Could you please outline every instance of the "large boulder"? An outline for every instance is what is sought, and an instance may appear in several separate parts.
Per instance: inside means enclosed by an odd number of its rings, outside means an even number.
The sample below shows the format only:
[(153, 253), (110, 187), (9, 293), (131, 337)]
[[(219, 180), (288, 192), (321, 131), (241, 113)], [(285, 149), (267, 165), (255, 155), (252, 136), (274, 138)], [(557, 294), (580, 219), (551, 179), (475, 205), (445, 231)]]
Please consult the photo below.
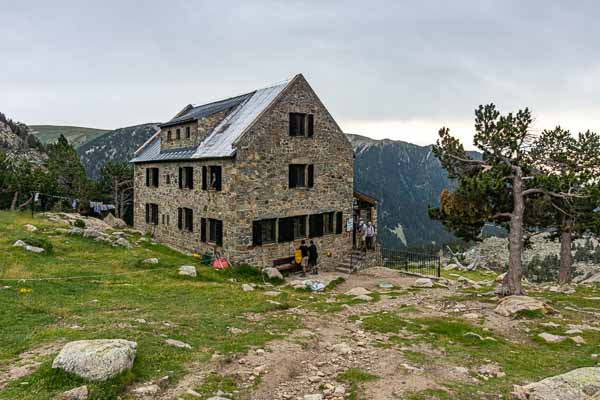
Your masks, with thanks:
[(115, 229), (123, 229), (127, 228), (127, 224), (121, 219), (114, 216), (113, 214), (109, 213), (103, 220), (104, 223)]
[(531, 311), (539, 311), (545, 314), (549, 314), (554, 311), (551, 307), (541, 300), (526, 296), (509, 296), (500, 300), (500, 301), (495, 310), (497, 314), (507, 317), (511, 317), (522, 311), (528, 310)]
[(600, 283), (600, 273), (596, 273), (598, 274), (593, 275), (586, 279), (581, 282), (583, 284), (589, 284), (596, 283)]
[(62, 349), (53, 361), (52, 368), (57, 368), (77, 375), (85, 379), (96, 381), (104, 381), (132, 367), (136, 355), (137, 343), (131, 341), (120, 339), (101, 339), (97, 340), (82, 340), (67, 343)]
[(550, 377), (534, 383), (523, 386), (516, 386), (512, 394), (512, 399), (517, 400), (592, 400), (600, 398), (600, 367), (589, 367), (576, 369), (561, 375)]
[(355, 297), (356, 296), (368, 295), (372, 293), (371, 292), (363, 287), (354, 287), (345, 293), (345, 295), (351, 296)]

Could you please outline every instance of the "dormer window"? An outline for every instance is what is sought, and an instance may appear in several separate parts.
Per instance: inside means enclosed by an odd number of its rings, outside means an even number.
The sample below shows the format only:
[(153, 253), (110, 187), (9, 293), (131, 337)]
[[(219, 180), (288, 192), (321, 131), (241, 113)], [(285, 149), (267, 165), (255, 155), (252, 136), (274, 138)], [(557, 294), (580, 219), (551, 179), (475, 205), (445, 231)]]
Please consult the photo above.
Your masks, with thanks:
[(181, 139), (181, 135), (180, 128), (177, 128), (176, 131), (176, 140), (180, 140)]
[(168, 129), (167, 136), (167, 140), (168, 142), (172, 141), (172, 132), (169, 130)]
[(313, 114), (299, 113), (289, 113), (289, 135), (298, 137), (312, 137), (314, 132), (314, 118)]
[(191, 130), (189, 126), (187, 127), (186, 128), (186, 139), (190, 139), (191, 135)]

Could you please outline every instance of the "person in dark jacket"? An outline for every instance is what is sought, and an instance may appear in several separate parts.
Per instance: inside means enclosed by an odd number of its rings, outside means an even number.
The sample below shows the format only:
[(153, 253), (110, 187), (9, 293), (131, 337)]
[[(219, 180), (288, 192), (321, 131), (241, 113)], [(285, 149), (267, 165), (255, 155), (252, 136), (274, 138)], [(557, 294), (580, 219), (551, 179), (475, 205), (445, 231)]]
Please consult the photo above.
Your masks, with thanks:
[(312, 271), (313, 274), (318, 274), (318, 269), (317, 265), (318, 257), (318, 253), (317, 248), (313, 241), (311, 239), (310, 244), (308, 248), (308, 253), (309, 261), (308, 259), (309, 267)]
[(302, 240), (299, 248), (301, 252), (302, 256), (302, 263), (301, 261), (302, 269), (303, 273), (302, 276), (305, 276), (307, 271), (309, 267), (309, 252), (308, 247), (306, 244), (305, 240)]

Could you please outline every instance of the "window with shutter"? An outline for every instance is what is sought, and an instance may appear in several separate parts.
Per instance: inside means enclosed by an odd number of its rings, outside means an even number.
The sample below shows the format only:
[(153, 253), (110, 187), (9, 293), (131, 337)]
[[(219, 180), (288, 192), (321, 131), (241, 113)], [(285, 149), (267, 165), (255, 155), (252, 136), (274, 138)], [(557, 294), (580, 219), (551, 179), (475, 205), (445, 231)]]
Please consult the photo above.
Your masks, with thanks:
[(323, 234), (333, 234), (334, 232), (334, 212), (330, 212), (322, 215), (323, 217), (322, 222), (323, 220)]
[(150, 207), (149, 203), (146, 203), (145, 206), (145, 218), (146, 224), (149, 224), (150, 222)]
[(220, 246), (222, 245), (223, 231), (223, 226), (222, 221), (214, 219), (209, 219), (209, 242)]
[(185, 167), (183, 168), (184, 182), (184, 187), (188, 189), (193, 189), (193, 167)]
[(159, 219), (159, 209), (158, 204), (153, 204), (151, 205), (152, 209), (152, 223), (156, 225), (158, 225)]
[(306, 173), (306, 164), (289, 164), (289, 188), (306, 187), (306, 181), (305, 177)]
[(205, 218), (201, 218), (201, 242), (207, 242), (207, 219)]
[(184, 229), (190, 232), (193, 232), (193, 210), (188, 208), (184, 208)]
[(216, 230), (217, 236), (215, 242), (218, 246), (222, 246), (223, 242), (223, 222), (219, 220), (216, 220), (216, 226), (217, 224)]
[(221, 191), (222, 187), (222, 167), (220, 166), (212, 166), (208, 167), (208, 177), (209, 175), (208, 183), (208, 187), (213, 190), (217, 191)]
[(297, 217), (293, 217), (293, 239), (300, 239), (306, 237), (306, 216), (295, 216)]
[(179, 230), (183, 230), (183, 210), (182, 208), (178, 208), (178, 228)]
[(307, 137), (313, 137), (314, 131), (314, 117), (312, 114), (308, 114), (307, 117), (307, 127), (306, 131), (307, 133)]
[(159, 169), (157, 168), (152, 168), (152, 186), (157, 187), (159, 186)]
[(343, 213), (341, 212), (336, 212), (336, 224), (335, 230), (336, 228), (336, 234), (341, 234), (343, 231)]

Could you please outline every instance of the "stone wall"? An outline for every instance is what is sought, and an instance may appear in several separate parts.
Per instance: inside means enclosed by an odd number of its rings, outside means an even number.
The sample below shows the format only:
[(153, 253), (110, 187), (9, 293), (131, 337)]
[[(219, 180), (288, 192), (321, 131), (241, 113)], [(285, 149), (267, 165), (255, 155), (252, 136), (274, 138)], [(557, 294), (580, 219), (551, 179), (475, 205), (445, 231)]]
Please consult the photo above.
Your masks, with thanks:
[[(135, 201), (135, 227), (152, 231), (157, 239), (188, 251), (203, 252), (212, 247), (200, 242), (199, 222), (201, 217), (214, 218), (224, 221), (223, 252), (233, 262), (270, 267), (273, 259), (291, 256), (299, 241), (252, 246), (252, 222), (256, 220), (342, 211), (344, 227), (342, 234), (332, 234), (314, 239), (320, 253), (321, 266), (325, 268), (335, 266), (352, 247), (352, 233), (345, 230), (346, 221), (352, 217), (353, 191), (353, 151), (346, 137), (305, 80), (300, 76), (284, 91), (275, 104), (257, 120), (236, 145), (236, 158), (216, 161), (199, 161), (135, 165), (136, 196)], [(288, 167), (294, 163), (314, 164), (314, 188), (288, 188)], [(290, 137), (288, 133), (289, 115), (290, 111), (314, 114), (314, 137)], [(223, 191), (207, 193), (201, 190), (201, 165), (223, 165)], [(177, 228), (177, 207), (188, 207), (194, 210), (194, 232), (180, 232)], [(177, 179), (179, 166), (191, 166), (195, 168), (193, 190), (179, 189)], [(159, 188), (145, 188), (144, 168), (153, 166), (159, 167), (161, 179)], [(149, 226), (145, 224), (145, 202), (159, 203), (159, 226)], [(162, 212), (169, 214), (170, 225), (162, 226)], [(163, 175), (171, 174), (171, 185), (164, 184)], [(199, 126), (216, 125), (215, 121), (200, 121)]]
[[(167, 150), (181, 148), (187, 148), (199, 145), (209, 134), (225, 117), (232, 109), (230, 109), (209, 116), (196, 121), (161, 128), (161, 150)], [(190, 127), (190, 139), (186, 138), (186, 127)], [(180, 140), (176, 139), (176, 129), (180, 129)], [(171, 141), (167, 140), (169, 130), (171, 133)]]

